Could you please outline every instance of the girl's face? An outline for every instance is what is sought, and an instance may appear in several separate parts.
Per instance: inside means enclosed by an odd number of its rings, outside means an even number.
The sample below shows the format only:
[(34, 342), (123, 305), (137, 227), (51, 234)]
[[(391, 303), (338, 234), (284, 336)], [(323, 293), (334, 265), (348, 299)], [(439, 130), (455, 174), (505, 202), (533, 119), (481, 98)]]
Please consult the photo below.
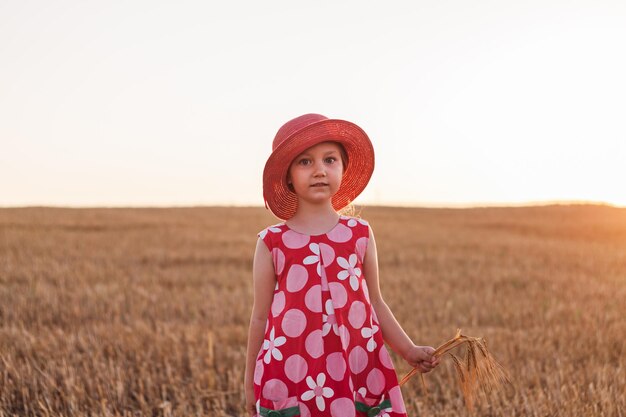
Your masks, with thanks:
[(331, 142), (323, 142), (306, 150), (295, 158), (292, 162), (289, 168), (288, 181), (293, 187), (294, 191), (298, 197), (314, 204), (324, 203), (329, 199), (339, 190), (343, 173), (342, 148), (337, 143)]

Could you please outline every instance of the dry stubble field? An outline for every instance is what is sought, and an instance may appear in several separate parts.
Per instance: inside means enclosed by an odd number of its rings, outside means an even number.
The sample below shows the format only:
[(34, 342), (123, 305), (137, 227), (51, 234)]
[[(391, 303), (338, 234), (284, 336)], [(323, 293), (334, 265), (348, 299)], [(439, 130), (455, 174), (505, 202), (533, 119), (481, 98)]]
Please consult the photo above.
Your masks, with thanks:
[[(242, 387), (247, 329), (252, 294), (250, 270), (256, 232), (276, 221), (262, 208), (90, 209), (25, 208), (0, 210), (0, 415), (176, 415), (243, 416)], [(477, 409), (478, 416), (624, 416), (626, 389), (625, 348), (626, 318), (626, 210), (602, 206), (552, 206), (521, 208), (444, 209), (363, 208), (361, 216), (369, 220), (377, 235), (383, 295), (406, 331), (419, 344), (437, 345), (452, 336), (458, 326), (468, 335), (485, 336), (494, 355), (507, 368), (514, 384), (507, 392)], [(450, 359), (445, 362), (426, 378), (430, 394), (426, 398), (416, 377), (402, 388), (410, 416), (459, 416), (467, 415)], [(399, 375), (409, 369), (396, 359)]]

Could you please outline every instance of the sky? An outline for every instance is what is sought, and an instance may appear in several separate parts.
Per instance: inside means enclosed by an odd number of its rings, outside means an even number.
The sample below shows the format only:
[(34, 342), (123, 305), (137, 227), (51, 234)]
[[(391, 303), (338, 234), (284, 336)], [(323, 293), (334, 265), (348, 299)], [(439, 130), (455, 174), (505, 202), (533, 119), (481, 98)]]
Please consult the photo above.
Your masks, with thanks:
[(367, 132), (376, 150), (376, 169), (367, 188), (355, 204), (438, 206), (508, 205), (563, 201), (591, 201), (626, 206), (626, 53), (626, 2), (598, 0), (562, 1), (316, 1), (60, 1), (0, 0), (0, 206), (137, 206), (262, 205), (262, 173), (276, 131), (289, 119), (310, 112), (355, 122)]

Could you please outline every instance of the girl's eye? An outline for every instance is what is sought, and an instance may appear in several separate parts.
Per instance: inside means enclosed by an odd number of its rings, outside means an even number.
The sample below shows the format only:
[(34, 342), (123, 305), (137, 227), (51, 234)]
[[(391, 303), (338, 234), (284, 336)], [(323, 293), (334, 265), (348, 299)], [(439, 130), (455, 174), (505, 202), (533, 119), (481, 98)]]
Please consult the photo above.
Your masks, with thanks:
[[(312, 164), (312, 160), (307, 158), (306, 158), (299, 160), (297, 163), (298, 165), (307, 166)], [(334, 163), (338, 160), (337, 159), (336, 157), (327, 157), (323, 159), (325, 163), (330, 164)]]

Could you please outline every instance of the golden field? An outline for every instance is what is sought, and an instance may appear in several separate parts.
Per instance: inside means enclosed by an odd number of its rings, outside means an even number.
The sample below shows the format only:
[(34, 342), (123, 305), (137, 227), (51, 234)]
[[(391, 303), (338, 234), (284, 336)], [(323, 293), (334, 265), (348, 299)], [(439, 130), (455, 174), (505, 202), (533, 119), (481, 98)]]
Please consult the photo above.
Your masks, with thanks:
[[(263, 208), (89, 209), (17, 208), (0, 210), (0, 415), (164, 415), (243, 416), (243, 380), (248, 322), (252, 301), (251, 266), (257, 231), (277, 221)], [(452, 337), (459, 326), (468, 335), (485, 337), (493, 354), (508, 371), (514, 384), (503, 394), (476, 408), (476, 416), (626, 416), (626, 208), (577, 205), (515, 208), (433, 209), (364, 207), (360, 213), (376, 231), (383, 295), (401, 324), (416, 343), (435, 346)], [(417, 376), (402, 388), (409, 416), (468, 416), (450, 359), (445, 359), (440, 367), (426, 376), (429, 394), (425, 396)], [(399, 377), (410, 369), (396, 359)]]

